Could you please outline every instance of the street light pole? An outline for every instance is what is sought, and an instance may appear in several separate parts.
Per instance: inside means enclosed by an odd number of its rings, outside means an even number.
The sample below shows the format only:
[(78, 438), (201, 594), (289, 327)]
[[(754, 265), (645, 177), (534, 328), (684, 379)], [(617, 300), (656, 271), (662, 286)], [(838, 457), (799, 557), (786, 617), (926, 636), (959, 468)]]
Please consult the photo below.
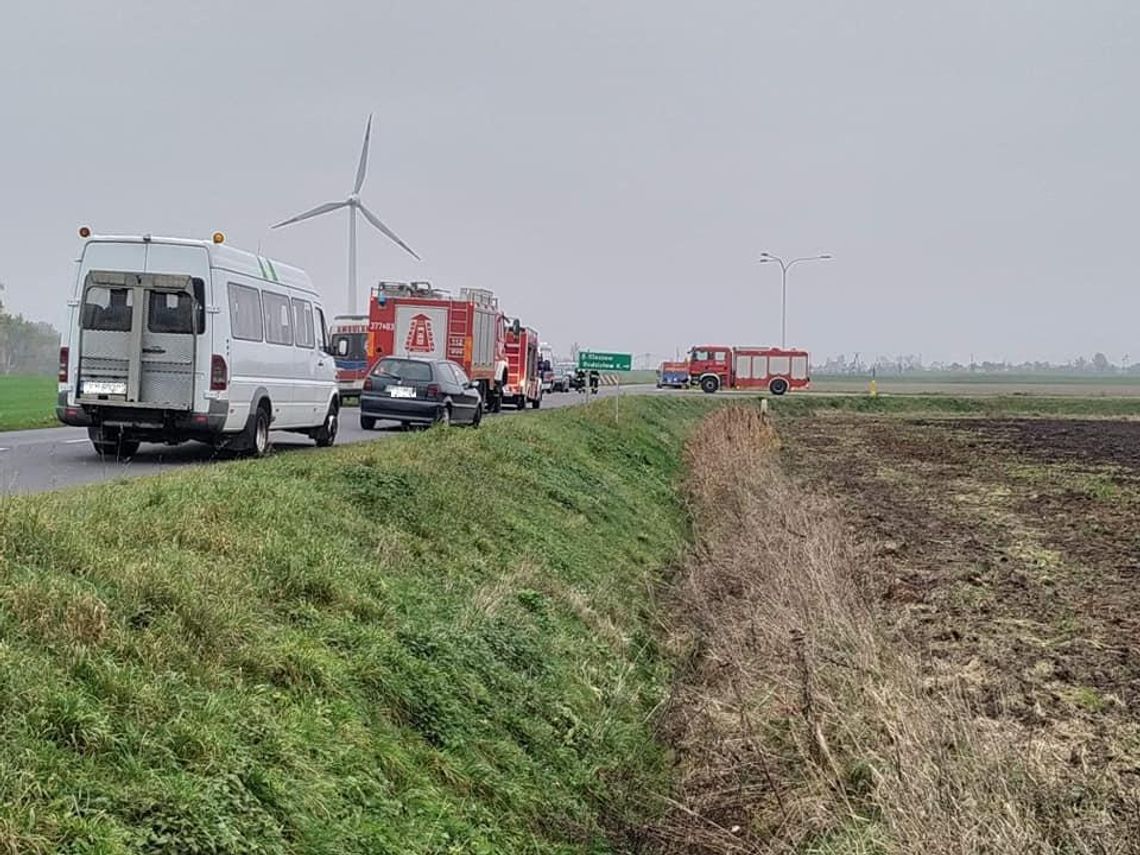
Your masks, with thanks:
[(833, 257), (829, 254), (823, 254), (816, 256), (795, 258), (786, 262), (783, 258), (766, 252), (762, 252), (759, 259), (759, 263), (777, 263), (781, 266), (782, 277), (781, 326), (781, 348), (786, 348), (786, 311), (787, 277), (788, 270), (796, 264), (801, 262), (823, 260), (829, 260)]

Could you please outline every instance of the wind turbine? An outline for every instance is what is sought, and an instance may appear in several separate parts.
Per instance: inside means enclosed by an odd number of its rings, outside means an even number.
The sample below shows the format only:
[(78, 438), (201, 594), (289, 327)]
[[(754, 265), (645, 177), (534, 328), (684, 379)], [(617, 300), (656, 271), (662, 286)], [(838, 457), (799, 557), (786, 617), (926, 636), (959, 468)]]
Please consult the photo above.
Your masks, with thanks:
[(357, 250), (356, 227), (358, 213), (364, 217), (366, 221), (418, 260), (423, 260), (371, 211), (361, 202), (360, 193), (365, 179), (370, 143), (371, 126), (373, 117), (369, 115), (353, 191), (342, 201), (325, 203), (276, 224), (270, 228), (275, 229), (325, 214), (343, 208), (349, 208), (348, 277), (348, 313), (355, 313), (357, 309)]

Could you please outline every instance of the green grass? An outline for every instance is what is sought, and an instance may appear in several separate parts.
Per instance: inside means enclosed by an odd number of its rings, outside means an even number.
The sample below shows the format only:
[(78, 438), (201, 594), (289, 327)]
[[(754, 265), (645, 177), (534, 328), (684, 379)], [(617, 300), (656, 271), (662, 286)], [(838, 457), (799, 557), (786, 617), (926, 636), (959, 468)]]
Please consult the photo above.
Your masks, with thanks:
[(0, 376), (0, 431), (55, 426), (59, 424), (55, 417), (57, 382), (53, 376)]
[(992, 417), (1021, 415), (1030, 416), (1096, 416), (1105, 417), (1140, 416), (1140, 397), (1103, 397), (1059, 396), (1053, 397), (1021, 395), (993, 396), (903, 395), (811, 395), (794, 393), (785, 398), (773, 399), (770, 404), (774, 413), (790, 416), (808, 416), (828, 412), (845, 412), (910, 415), (974, 415)]
[[(1089, 386), (1140, 386), (1140, 374), (1116, 373), (1058, 373), (976, 372), (931, 372), (895, 374), (883, 372), (875, 378), (881, 383), (925, 385), (929, 384), (1032, 385), (1050, 386), (1067, 384)], [(869, 373), (859, 374), (821, 374), (813, 376), (813, 383), (827, 384), (833, 382), (858, 382), (865, 385), (873, 378)]]
[(437, 429), (407, 438), (215, 466), (63, 493), (0, 500), (0, 852), (570, 853), (610, 851), (606, 829), (641, 822), (653, 794), (667, 788), (668, 761), (650, 733), (653, 711), (664, 696), (670, 669), (654, 644), (653, 586), (685, 547), (685, 517), (676, 492), (682, 437), (710, 402), (630, 398), (616, 427), (609, 402), (485, 425), (481, 431)]

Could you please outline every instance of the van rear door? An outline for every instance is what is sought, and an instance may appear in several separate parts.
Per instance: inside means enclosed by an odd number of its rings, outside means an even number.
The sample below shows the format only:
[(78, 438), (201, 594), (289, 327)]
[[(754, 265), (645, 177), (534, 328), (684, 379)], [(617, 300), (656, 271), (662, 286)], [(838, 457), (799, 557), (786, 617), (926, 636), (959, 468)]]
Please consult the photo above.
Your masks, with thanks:
[(208, 272), (208, 257), (204, 248), (158, 244), (90, 243), (84, 253), (81, 284), (77, 398), (88, 403), (121, 404), (179, 410), (193, 410), (195, 388), (203, 388), (210, 352), (205, 326)]
[(193, 400), (197, 334), (204, 327), (203, 280), (183, 275), (148, 274), (143, 277), (145, 306), (143, 327), (141, 331), (139, 401), (151, 405), (180, 410), (192, 410)]

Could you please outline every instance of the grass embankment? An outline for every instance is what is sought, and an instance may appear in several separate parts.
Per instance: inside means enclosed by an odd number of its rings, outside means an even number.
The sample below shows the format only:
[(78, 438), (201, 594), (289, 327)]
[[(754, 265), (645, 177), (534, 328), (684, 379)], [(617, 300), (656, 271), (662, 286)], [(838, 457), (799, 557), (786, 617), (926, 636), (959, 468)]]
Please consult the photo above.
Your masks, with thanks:
[(1069, 416), (1112, 417), (1140, 416), (1140, 397), (1000, 395), (986, 396), (920, 395), (825, 395), (794, 393), (786, 397), (771, 400), (773, 413), (794, 416), (808, 416), (834, 412), (913, 416), (930, 415), (980, 416), (989, 417), (1022, 415), (1029, 416), (1065, 415)]
[(637, 824), (646, 793), (664, 790), (667, 771), (648, 722), (669, 678), (653, 642), (651, 596), (659, 571), (682, 551), (686, 523), (676, 488), (683, 433), (708, 402), (640, 399), (623, 404), (620, 428), (607, 404), (496, 422), (477, 431), (441, 431), (321, 453), (293, 454), (65, 493), (3, 500), (0, 509), (0, 851), (165, 852), (579, 852), (607, 850), (606, 828)]
[(53, 376), (6, 376), (0, 378), (0, 431), (56, 426), (60, 423), (55, 418), (57, 383)]

